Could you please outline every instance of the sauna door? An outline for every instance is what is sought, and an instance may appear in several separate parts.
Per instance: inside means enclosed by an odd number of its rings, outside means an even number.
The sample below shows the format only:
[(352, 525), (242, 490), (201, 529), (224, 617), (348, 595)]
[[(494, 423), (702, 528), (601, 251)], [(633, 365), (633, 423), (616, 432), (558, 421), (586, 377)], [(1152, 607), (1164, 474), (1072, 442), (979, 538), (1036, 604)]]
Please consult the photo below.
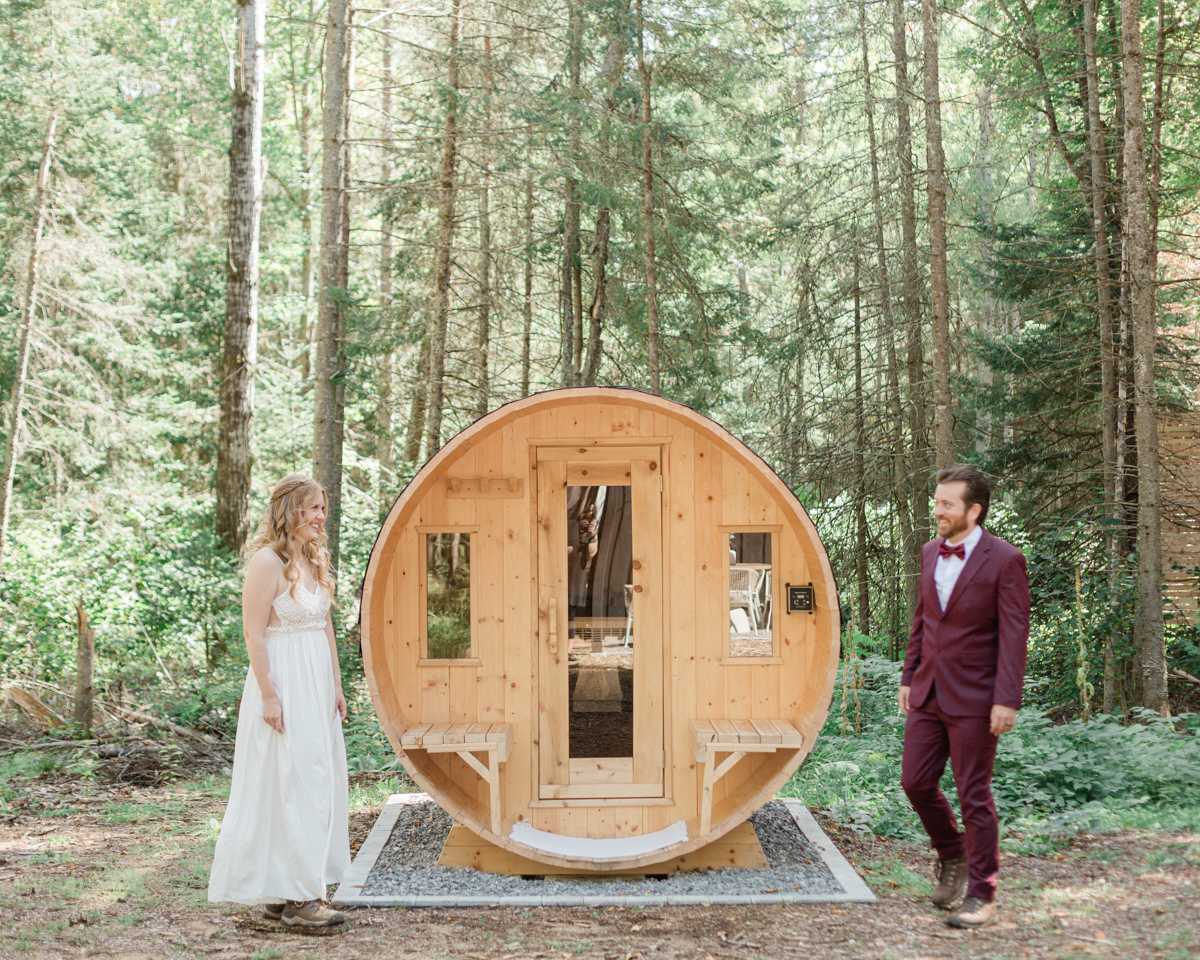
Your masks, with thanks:
[(662, 520), (662, 451), (660, 446), (606, 448), (536, 447), (537, 541), (535, 562), (538, 597), (538, 795), (539, 799), (603, 798), (654, 798), (664, 796), (663, 656), (664, 610)]

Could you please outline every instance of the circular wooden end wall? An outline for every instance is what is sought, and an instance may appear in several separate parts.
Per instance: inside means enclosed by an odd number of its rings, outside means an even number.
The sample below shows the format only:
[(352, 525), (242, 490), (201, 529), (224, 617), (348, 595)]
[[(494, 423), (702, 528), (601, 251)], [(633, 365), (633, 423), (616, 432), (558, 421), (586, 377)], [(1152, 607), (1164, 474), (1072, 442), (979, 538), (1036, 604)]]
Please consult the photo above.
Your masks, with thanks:
[[(807, 755), (828, 713), (839, 652), (837, 594), (827, 555), (803, 506), (765, 463), (724, 429), (685, 406), (630, 389), (582, 388), (546, 392), (502, 407), (459, 433), (426, 464), (395, 503), (378, 537), (364, 580), (361, 620), (365, 669), (379, 721), (412, 778), (457, 820), (491, 843), (543, 864), (613, 871), (661, 863), (712, 842), (739, 824), (775, 794)], [(588, 519), (599, 523), (597, 554), (582, 575), (569, 559), (588, 552)]]

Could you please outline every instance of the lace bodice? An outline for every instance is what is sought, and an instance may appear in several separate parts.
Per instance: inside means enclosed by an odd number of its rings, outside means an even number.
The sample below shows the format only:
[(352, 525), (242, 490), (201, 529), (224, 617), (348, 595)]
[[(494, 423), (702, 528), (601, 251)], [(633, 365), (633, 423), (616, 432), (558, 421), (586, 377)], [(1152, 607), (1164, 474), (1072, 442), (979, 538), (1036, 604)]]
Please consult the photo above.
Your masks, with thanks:
[(281, 624), (268, 626), (266, 631), (267, 635), (320, 629), (324, 629), (330, 604), (330, 599), (324, 587), (318, 584), (314, 591), (310, 591), (302, 584), (297, 584), (295, 591), (295, 601), (289, 592), (285, 592), (273, 601), (274, 610)]

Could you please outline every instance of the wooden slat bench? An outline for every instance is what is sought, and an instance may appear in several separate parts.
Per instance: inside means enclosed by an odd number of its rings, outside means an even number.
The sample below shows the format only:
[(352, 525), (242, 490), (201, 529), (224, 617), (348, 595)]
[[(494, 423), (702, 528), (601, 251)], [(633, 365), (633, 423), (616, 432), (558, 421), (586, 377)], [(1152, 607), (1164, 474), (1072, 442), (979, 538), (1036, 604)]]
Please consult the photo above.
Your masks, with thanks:
[[(499, 765), (508, 760), (512, 749), (512, 723), (495, 724), (477, 723), (473, 724), (421, 723), (408, 728), (400, 737), (403, 751), (423, 750), (429, 753), (456, 753), (490, 786), (491, 829), (498, 837), (501, 833), (502, 820)], [(487, 767), (476, 757), (476, 753), (487, 753)]]
[[(748, 753), (772, 753), (782, 750), (796, 750), (802, 746), (803, 737), (789, 721), (779, 719), (767, 720), (706, 720), (690, 722), (690, 739), (696, 762), (705, 764), (701, 800), (700, 823), (700, 836), (708, 833), (711, 828), (713, 785), (729, 772), (736, 763)], [(718, 765), (716, 757), (718, 753), (729, 754)]]

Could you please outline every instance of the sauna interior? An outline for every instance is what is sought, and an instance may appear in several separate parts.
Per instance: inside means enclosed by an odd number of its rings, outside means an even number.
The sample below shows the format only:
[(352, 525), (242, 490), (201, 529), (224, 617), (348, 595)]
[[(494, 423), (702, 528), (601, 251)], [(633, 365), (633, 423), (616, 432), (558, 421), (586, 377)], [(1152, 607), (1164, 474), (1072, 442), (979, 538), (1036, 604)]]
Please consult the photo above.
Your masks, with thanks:
[(379, 535), (364, 579), (361, 614), (364, 662), (378, 718), (409, 774), (459, 822), (495, 845), (536, 862), (591, 870), (615, 870), (660, 862), (698, 849), (733, 829), (776, 793), (807, 755), (828, 712), (839, 649), (836, 591), (827, 556), (802, 505), (762, 460), (720, 426), (682, 405), (631, 389), (579, 388), (544, 392), (500, 408), (463, 431), (426, 464), (392, 507)]

